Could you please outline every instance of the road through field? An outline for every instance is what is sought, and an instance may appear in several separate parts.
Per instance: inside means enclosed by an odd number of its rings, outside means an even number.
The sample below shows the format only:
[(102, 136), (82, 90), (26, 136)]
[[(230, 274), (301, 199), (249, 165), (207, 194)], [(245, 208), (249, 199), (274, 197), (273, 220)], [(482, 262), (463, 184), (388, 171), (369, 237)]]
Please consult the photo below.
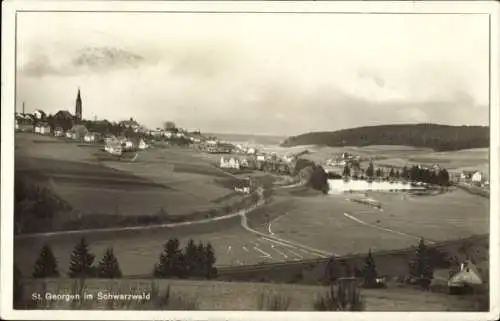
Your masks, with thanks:
[[(371, 227), (382, 231), (399, 235), (404, 236), (418, 240), (419, 240), (423, 237), (413, 235), (399, 231), (383, 227), (368, 223), (347, 213), (342, 214), (348, 218), (361, 224), (365, 226)], [(430, 244), (434, 244), (436, 242), (429, 240), (425, 240)]]

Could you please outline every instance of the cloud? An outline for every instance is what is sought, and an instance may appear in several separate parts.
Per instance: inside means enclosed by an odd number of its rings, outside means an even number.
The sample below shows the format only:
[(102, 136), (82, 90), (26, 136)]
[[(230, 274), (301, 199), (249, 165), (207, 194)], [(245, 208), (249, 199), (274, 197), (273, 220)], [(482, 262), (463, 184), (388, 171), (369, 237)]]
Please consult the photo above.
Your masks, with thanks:
[[(479, 36), (488, 26), (476, 17), (410, 17), (368, 15), (350, 16), (272, 15), (167, 15), (117, 15), (109, 20), (109, 14), (75, 15), (52, 15), (58, 23), (51, 24), (35, 14), (25, 18), (20, 38), (18, 85), (18, 101), (27, 101), (27, 105), (53, 112), (62, 109), (73, 110), (77, 87), (81, 87), (84, 101), (84, 117), (98, 116), (116, 120), (134, 117), (152, 128), (167, 120), (206, 131), (231, 131), (257, 133), (295, 134), (312, 130), (329, 130), (366, 125), (408, 122), (487, 123), (488, 73), (486, 55), (488, 42)], [(64, 27), (68, 29), (65, 33), (55, 31)]]
[(49, 75), (60, 76), (69, 76), (87, 73), (103, 73), (115, 70), (137, 68), (146, 62), (142, 56), (121, 49), (110, 47), (87, 47), (79, 50), (68, 55), (62, 55), (54, 56), (39, 50), (37, 54), (28, 58), (26, 63), (18, 67), (18, 72), (24, 76), (33, 77), (41, 77)]

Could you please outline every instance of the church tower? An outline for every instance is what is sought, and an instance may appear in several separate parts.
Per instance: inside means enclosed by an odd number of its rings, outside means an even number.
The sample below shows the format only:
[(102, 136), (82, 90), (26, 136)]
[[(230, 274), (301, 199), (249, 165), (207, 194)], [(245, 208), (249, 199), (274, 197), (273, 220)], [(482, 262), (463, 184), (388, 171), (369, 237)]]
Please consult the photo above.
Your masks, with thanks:
[(79, 122), (82, 120), (82, 102), (81, 98), (80, 89), (78, 89), (75, 108), (75, 119), (78, 123)]

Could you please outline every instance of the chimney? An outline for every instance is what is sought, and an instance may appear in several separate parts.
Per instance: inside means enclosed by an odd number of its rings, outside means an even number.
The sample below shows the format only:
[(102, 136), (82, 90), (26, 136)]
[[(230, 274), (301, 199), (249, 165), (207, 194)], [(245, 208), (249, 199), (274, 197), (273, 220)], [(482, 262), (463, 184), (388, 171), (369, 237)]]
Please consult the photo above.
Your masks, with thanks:
[(22, 113), (24, 116), (25, 112), (25, 103), (23, 100), (22, 109)]

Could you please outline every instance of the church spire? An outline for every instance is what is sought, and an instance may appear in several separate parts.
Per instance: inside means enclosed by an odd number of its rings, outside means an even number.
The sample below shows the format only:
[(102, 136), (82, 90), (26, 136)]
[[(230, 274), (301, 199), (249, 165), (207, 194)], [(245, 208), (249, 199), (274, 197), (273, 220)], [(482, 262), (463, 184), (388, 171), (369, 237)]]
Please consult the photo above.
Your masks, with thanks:
[(78, 87), (78, 91), (76, 100), (75, 109), (75, 118), (77, 122), (80, 122), (82, 119), (82, 102), (81, 98), (80, 87)]

